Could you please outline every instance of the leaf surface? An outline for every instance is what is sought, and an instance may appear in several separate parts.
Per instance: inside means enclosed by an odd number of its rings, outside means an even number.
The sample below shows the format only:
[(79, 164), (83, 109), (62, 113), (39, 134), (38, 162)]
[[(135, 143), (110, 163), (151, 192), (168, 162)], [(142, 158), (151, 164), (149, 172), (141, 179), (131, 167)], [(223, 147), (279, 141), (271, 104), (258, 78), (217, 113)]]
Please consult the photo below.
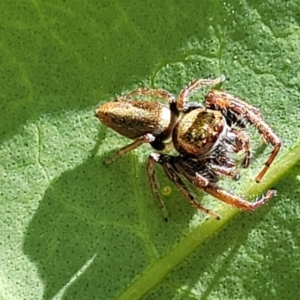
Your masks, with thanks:
[[(299, 2), (267, 1), (259, 4), (255, 1), (213, 1), (201, 4), (197, 1), (149, 1), (124, 3), (120, 1), (12, 2), (5, 0), (0, 3), (0, 74), (2, 85), (0, 97), (0, 176), (1, 180), (0, 215), (1, 244), (0, 249), (0, 297), (4, 299), (290, 299), (298, 297), (300, 240), (298, 224), (300, 214), (299, 197), (299, 118), (300, 114), (299, 87)], [(252, 198), (272, 187), (277, 189), (277, 197), (255, 212), (236, 215), (237, 211), (194, 189), (197, 199), (223, 216), (221, 221), (212, 220), (189, 206), (158, 167), (158, 175), (162, 194), (168, 188), (171, 192), (164, 196), (171, 221), (165, 223), (150, 190), (146, 170), (146, 158), (152, 150), (146, 145), (106, 166), (102, 162), (129, 141), (100, 124), (92, 114), (97, 105), (141, 86), (166, 89), (176, 95), (191, 79), (215, 77), (224, 74), (228, 78), (221, 88), (259, 107), (266, 120), (283, 141), (283, 148), (262, 184), (255, 184), (253, 179), (264, 163), (270, 150), (260, 146), (259, 137), (254, 133), (254, 159), (250, 168), (244, 171), (239, 182), (221, 181), (225, 188)], [(194, 95), (193, 100), (202, 102), (207, 89)]]

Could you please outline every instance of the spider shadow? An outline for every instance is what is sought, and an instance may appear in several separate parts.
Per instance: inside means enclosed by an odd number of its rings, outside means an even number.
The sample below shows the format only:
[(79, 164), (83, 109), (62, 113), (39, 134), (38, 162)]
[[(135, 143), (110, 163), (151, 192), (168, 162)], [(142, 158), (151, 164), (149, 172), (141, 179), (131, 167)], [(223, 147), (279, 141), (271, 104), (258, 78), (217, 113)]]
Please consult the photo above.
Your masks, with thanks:
[[(170, 206), (169, 210), (172, 217), (168, 223), (164, 222), (163, 217), (152, 196), (147, 177), (145, 164), (132, 164), (133, 154), (128, 155), (109, 165), (103, 165), (103, 156), (95, 156), (98, 144), (92, 151), (90, 158), (76, 168), (66, 171), (53, 181), (46, 190), (37, 210), (28, 227), (23, 245), (25, 254), (34, 262), (45, 287), (43, 299), (50, 299), (65, 289), (66, 296), (74, 299), (99, 298), (99, 294), (103, 295), (104, 299), (112, 298), (126, 286), (148, 266), (149, 262), (166, 252), (182, 235), (191, 216), (195, 211), (178, 200), (179, 212), (175, 212), (178, 206)], [(78, 278), (74, 282), (70, 284), (74, 278)], [(83, 272), (79, 277), (78, 272)]]

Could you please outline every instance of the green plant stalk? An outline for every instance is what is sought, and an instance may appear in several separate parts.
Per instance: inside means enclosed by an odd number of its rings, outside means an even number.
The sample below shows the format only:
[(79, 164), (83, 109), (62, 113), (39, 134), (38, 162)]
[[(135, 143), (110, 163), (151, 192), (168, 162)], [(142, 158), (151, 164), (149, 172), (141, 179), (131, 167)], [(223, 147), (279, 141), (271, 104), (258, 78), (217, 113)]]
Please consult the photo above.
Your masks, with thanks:
[[(222, 205), (218, 212), (222, 217), (222, 219), (218, 221), (211, 218), (194, 229), (175, 246), (170, 251), (167, 255), (156, 261), (153, 265), (119, 296), (118, 300), (133, 300), (140, 299), (144, 296), (156, 286), (177, 266), (208, 238), (227, 223), (232, 218), (240, 211), (227, 205)], [(245, 195), (259, 194), (274, 186), (276, 182), (287, 174), (289, 170), (293, 168), (300, 159), (300, 144), (274, 164), (267, 174), (262, 183), (258, 184), (253, 184), (245, 191)]]

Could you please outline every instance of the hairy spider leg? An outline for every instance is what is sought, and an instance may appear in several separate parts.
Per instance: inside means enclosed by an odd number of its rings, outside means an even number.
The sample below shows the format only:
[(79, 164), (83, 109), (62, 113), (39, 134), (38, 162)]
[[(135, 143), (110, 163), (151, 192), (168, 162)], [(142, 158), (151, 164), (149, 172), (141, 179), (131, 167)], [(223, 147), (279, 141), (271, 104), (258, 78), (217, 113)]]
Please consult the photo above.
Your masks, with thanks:
[(123, 155), (137, 148), (143, 144), (146, 143), (150, 143), (154, 141), (155, 139), (155, 137), (151, 134), (146, 134), (138, 138), (131, 143), (123, 147), (116, 152), (112, 157), (104, 161), (105, 164), (109, 164), (113, 162), (118, 158)]
[(234, 167), (218, 166), (213, 164), (209, 164), (208, 168), (218, 175), (221, 175), (230, 177), (235, 180), (237, 180), (241, 177), (240, 176), (239, 172), (236, 171), (236, 167)]
[(188, 86), (181, 90), (177, 100), (177, 107), (178, 111), (183, 111), (189, 108), (188, 102), (188, 98), (189, 98), (191, 93), (195, 92), (196, 90), (206, 86), (214, 86), (225, 81), (226, 79), (224, 75), (221, 75), (221, 76), (215, 79), (197, 79), (191, 82)]
[[(192, 206), (218, 220), (222, 219), (219, 215), (208, 209), (198, 202), (196, 198), (192, 195), (178, 174), (178, 172), (170, 161), (169, 161), (171, 156), (158, 153), (154, 153), (150, 155), (151, 159), (150, 160), (150, 164), (159, 163), (163, 168), (167, 176), (177, 187), (186, 199)], [(150, 173), (148, 178), (152, 178), (151, 188), (156, 198), (161, 199), (157, 191), (157, 184), (153, 182), (156, 180), (153, 176), (153, 179)], [(202, 184), (208, 183), (207, 179), (203, 178)], [(160, 203), (163, 200), (159, 200)], [(154, 189), (152, 188), (154, 185)], [(153, 166), (152, 167), (154, 170)]]
[(233, 128), (230, 130), (235, 134), (236, 138), (236, 146), (235, 150), (237, 153), (243, 150), (245, 151), (245, 156), (242, 163), (242, 167), (244, 168), (248, 168), (251, 158), (251, 151), (250, 139), (247, 133), (241, 129)]
[(199, 188), (203, 190), (217, 199), (236, 208), (240, 210), (247, 211), (252, 211), (263, 205), (266, 201), (272, 198), (275, 194), (275, 190), (268, 190), (266, 195), (262, 195), (257, 198), (254, 202), (250, 202), (240, 197), (230, 193), (219, 187), (210, 182), (204, 185), (203, 182), (206, 178), (200, 174), (193, 171), (187, 168), (185, 168), (181, 161), (175, 162), (175, 167), (179, 169), (181, 174), (186, 178), (194, 185)]
[(148, 158), (147, 163), (147, 171), (150, 184), (152, 192), (154, 195), (157, 202), (163, 213), (164, 218), (167, 222), (168, 220), (168, 213), (165, 204), (158, 191), (158, 186), (155, 171), (155, 165), (158, 161), (156, 160), (159, 160), (159, 154), (157, 153), (151, 153)]
[(210, 108), (214, 108), (223, 111), (230, 110), (243, 118), (250, 124), (254, 126), (262, 136), (264, 142), (273, 145), (273, 150), (260, 173), (256, 177), (256, 182), (260, 182), (277, 155), (279, 151), (281, 146), (281, 142), (279, 138), (272, 130), (263, 120), (259, 111), (257, 108), (251, 106), (240, 99), (230, 94), (220, 91), (216, 90), (212, 90), (207, 94), (206, 99), (206, 107)]

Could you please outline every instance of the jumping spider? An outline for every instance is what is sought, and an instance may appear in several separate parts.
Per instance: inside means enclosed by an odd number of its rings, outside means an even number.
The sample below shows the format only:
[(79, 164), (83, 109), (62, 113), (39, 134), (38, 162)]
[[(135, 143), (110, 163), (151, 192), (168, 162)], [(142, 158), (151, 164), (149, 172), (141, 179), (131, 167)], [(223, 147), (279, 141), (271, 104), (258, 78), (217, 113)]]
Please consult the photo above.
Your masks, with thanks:
[[(217, 90), (210, 90), (205, 98), (205, 105), (188, 103), (189, 96), (201, 87), (217, 85), (225, 80), (224, 76), (214, 79), (198, 79), (192, 82), (180, 92), (176, 102), (174, 95), (162, 89), (140, 88), (111, 102), (101, 105), (95, 112), (96, 116), (106, 125), (126, 137), (134, 140), (134, 142), (122, 148), (110, 159), (105, 162), (110, 163), (120, 156), (138, 147), (144, 143), (149, 143), (154, 149), (159, 151), (150, 154), (147, 164), (147, 170), (151, 188), (163, 212), (165, 218), (167, 221), (167, 212), (164, 202), (159, 193), (154, 166), (157, 162), (162, 166), (167, 176), (179, 189), (191, 205), (215, 218), (220, 219), (219, 215), (200, 204), (191, 193), (183, 181), (181, 177), (185, 178), (197, 187), (218, 199), (238, 209), (245, 211), (255, 210), (276, 194), (274, 190), (267, 191), (266, 195), (262, 195), (252, 202), (224, 190), (215, 184), (221, 176), (226, 176), (235, 180), (239, 178), (236, 161), (232, 158), (234, 153), (243, 153), (244, 157), (241, 164), (242, 168), (247, 168), (251, 160), (251, 146), (249, 137), (246, 130), (246, 125), (253, 125), (262, 137), (264, 143), (272, 145), (273, 149), (264, 167), (256, 178), (256, 182), (260, 182), (281, 148), (281, 141), (267, 124), (263, 120), (259, 110), (231, 94)], [(159, 102), (144, 100), (131, 101), (137, 96), (165, 99), (168, 103), (168, 107)], [(175, 156), (166, 153), (174, 147), (179, 154)]]

